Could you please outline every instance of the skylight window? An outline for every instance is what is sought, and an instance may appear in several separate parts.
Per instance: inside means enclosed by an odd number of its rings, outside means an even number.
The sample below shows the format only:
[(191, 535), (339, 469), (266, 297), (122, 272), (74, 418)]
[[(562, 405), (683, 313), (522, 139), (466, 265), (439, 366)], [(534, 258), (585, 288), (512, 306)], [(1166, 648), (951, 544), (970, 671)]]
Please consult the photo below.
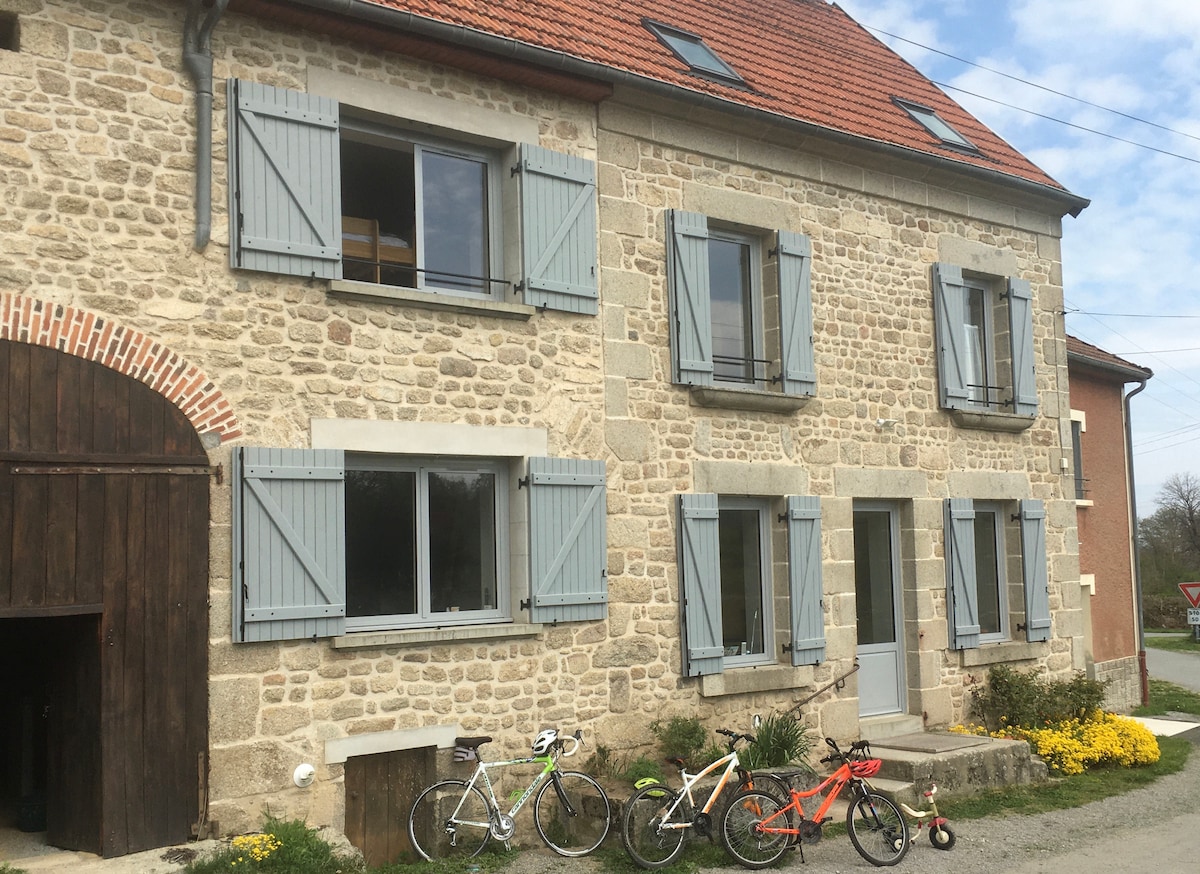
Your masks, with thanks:
[(697, 35), (683, 30), (659, 23), (646, 20), (644, 24), (652, 32), (693, 72), (737, 84), (744, 84), (743, 78)]
[(959, 148), (975, 152), (979, 151), (977, 147), (937, 114), (933, 109), (893, 97), (894, 102), (903, 109), (916, 121), (945, 145)]

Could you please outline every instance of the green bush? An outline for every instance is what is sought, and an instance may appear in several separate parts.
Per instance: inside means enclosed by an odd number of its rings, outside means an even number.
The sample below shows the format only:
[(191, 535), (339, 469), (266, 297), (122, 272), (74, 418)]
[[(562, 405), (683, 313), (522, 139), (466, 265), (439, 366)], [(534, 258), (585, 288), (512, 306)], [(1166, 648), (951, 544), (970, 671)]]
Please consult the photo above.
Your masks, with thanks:
[(990, 668), (986, 686), (975, 691), (972, 704), (974, 713), (982, 720), (989, 731), (998, 731), (1007, 726), (1040, 727), (1073, 719), (1088, 719), (1101, 708), (1105, 693), (1105, 683), (1089, 679), (1079, 672), (1070, 680), (1045, 681), (1034, 673), (1022, 673), (1004, 665)]
[(776, 713), (767, 717), (755, 731), (756, 741), (743, 749), (738, 756), (744, 765), (751, 769), (778, 767), (799, 763), (807, 763), (807, 758), (813, 746), (814, 740), (808, 728), (790, 715)]
[(659, 763), (645, 756), (640, 756), (627, 764), (621, 776), (632, 783), (647, 777), (662, 780), (663, 776), (662, 768)]
[[(697, 717), (674, 716), (665, 721), (655, 719), (650, 725), (650, 729), (659, 742), (659, 747), (665, 757), (680, 757), (690, 764), (697, 764), (705, 761), (703, 754), (710, 743), (709, 734)], [(719, 752), (718, 757), (725, 753)]]

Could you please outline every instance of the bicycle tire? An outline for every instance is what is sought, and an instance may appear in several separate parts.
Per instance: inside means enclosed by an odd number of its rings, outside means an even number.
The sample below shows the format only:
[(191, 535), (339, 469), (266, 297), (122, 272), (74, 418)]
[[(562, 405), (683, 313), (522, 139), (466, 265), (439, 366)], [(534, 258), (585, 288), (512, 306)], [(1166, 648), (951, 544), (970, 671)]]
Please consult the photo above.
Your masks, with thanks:
[[(674, 862), (682, 852), (685, 832), (683, 828), (664, 830), (660, 828), (663, 816), (680, 794), (663, 785), (653, 784), (639, 790), (625, 802), (621, 814), (621, 838), (624, 849), (635, 864), (644, 869), (651, 870), (661, 868)], [(681, 805), (675, 812), (682, 824), (686, 814)]]
[(788, 813), (776, 816), (789, 805), (767, 792), (757, 789), (741, 792), (732, 798), (722, 817), (719, 832), (722, 845), (730, 856), (741, 865), (749, 869), (762, 869), (776, 862), (789, 846), (791, 836), (784, 834), (761, 834), (756, 831), (758, 823), (775, 816), (774, 826), (781, 828), (788, 828)]
[(895, 804), (889, 799), (877, 793), (864, 790), (854, 795), (847, 812), (846, 825), (851, 842), (862, 857), (873, 865), (881, 867), (894, 865), (904, 858), (910, 846), (907, 822)]
[(462, 780), (445, 780), (429, 786), (415, 800), (408, 819), (408, 835), (413, 848), (422, 858), (431, 861), (439, 859), (470, 858), (481, 853), (490, 838), (490, 808), (482, 791)]
[(573, 808), (573, 816), (564, 806), (552, 778), (544, 783), (536, 795), (534, 806), (534, 825), (541, 840), (557, 854), (568, 857), (584, 856), (598, 848), (608, 834), (611, 824), (611, 804), (602, 787), (589, 775), (572, 771), (563, 771), (558, 774), (561, 789)]

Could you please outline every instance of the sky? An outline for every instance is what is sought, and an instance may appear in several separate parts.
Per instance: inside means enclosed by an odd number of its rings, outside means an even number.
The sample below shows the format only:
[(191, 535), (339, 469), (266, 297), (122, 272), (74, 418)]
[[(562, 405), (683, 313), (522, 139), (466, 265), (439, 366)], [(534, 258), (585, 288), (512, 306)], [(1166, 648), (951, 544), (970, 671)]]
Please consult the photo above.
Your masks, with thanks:
[(1092, 201), (1078, 218), (1063, 217), (1063, 274), (1067, 333), (1155, 372), (1145, 390), (1131, 400), (1137, 505), (1140, 517), (1154, 512), (1163, 483), (1174, 473), (1200, 474), (1200, 296), (1195, 292), (1200, 271), (1200, 5), (1196, 0), (838, 0), (839, 6), (1070, 191)]

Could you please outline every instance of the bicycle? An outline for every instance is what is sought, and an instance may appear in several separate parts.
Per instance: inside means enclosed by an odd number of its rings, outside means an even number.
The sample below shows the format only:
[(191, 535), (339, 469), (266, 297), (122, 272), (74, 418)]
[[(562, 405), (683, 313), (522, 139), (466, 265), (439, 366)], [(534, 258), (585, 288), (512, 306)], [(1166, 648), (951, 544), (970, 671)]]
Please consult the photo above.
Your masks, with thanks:
[[(484, 763), (478, 749), (491, 741), (492, 737), (456, 737), (456, 758), (479, 760), (470, 780), (448, 779), (429, 786), (415, 800), (408, 819), (408, 835), (414, 849), (424, 860), (476, 857), (492, 838), (507, 843), (516, 831), (515, 817), (532, 795), (534, 823), (539, 838), (553, 851), (568, 858), (588, 855), (600, 845), (609, 832), (612, 816), (611, 804), (601, 785), (585, 773), (560, 770), (557, 759), (574, 755), (582, 743), (581, 731), (562, 738), (554, 728), (539, 732), (532, 746), (533, 756)], [(489, 772), (494, 769), (535, 763), (543, 766), (507, 812), (501, 811)]]
[(911, 834), (910, 843), (915, 843), (922, 829), (928, 820), (928, 832), (930, 843), (935, 849), (944, 850), (949, 850), (953, 848), (956, 842), (956, 836), (945, 817), (939, 814), (934, 797), (938, 791), (936, 783), (931, 783), (930, 788), (923, 793), (924, 797), (928, 799), (929, 810), (920, 811), (915, 810), (902, 802), (898, 805), (903, 812), (916, 821), (916, 829)]
[[(773, 774), (753, 774), (742, 766), (735, 748), (739, 740), (756, 741), (752, 735), (720, 729), (716, 733), (726, 736), (729, 752), (693, 775), (686, 771), (686, 762), (680, 757), (668, 758), (668, 762), (678, 767), (683, 783), (682, 789), (674, 790), (659, 782), (643, 786), (625, 803), (621, 816), (621, 839), (627, 854), (640, 867), (651, 870), (661, 868), (673, 862), (683, 850), (684, 839), (688, 830), (712, 838), (713, 809), (733, 774), (738, 774), (738, 790), (757, 789), (767, 795), (773, 792), (781, 799), (786, 798), (788, 785)], [(697, 810), (692, 790), (699, 781), (723, 767), (718, 781), (701, 807)]]
[[(772, 864), (791, 846), (799, 847), (803, 861), (803, 843), (813, 844), (820, 840), (823, 824), (833, 818), (826, 815), (843, 788), (850, 786), (851, 798), (846, 817), (847, 828), (852, 844), (862, 857), (875, 866), (896, 865), (908, 851), (910, 843), (907, 823), (894, 803), (871, 789), (866, 779), (878, 773), (882, 760), (866, 757), (867, 741), (854, 742), (848, 752), (842, 752), (832, 738), (825, 738), (832, 754), (821, 759), (821, 763), (837, 763), (836, 771), (812, 789), (800, 791), (790, 783), (799, 772), (780, 774), (788, 783), (790, 800), (785, 804), (768, 793), (748, 789), (734, 797), (723, 816), (720, 828), (721, 841), (731, 856), (747, 869), (760, 869)], [(825, 796), (812, 819), (805, 816), (801, 800), (819, 795), (824, 792)]]

